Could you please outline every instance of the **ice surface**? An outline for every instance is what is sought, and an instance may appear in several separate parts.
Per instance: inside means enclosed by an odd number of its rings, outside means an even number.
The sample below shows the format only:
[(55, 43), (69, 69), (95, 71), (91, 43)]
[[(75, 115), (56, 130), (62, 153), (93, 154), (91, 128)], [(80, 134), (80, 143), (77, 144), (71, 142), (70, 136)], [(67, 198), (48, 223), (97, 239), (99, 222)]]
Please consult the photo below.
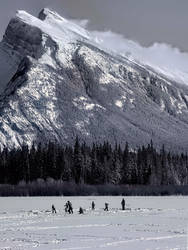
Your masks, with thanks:
[[(126, 211), (120, 210), (120, 204), (122, 197), (27, 197), (23, 198), (19, 197), (17, 198), (0, 198), (0, 250), (28, 250), (32, 249), (47, 250), (67, 250), (86, 249), (95, 250), (99, 249), (120, 250), (187, 250), (188, 205), (188, 197), (126, 197)], [(64, 213), (64, 205), (67, 200), (71, 200), (73, 204), (74, 214), (70, 215)], [(109, 202), (109, 212), (103, 212), (104, 202)], [(53, 203), (57, 210), (57, 214), (52, 215), (50, 210)], [(85, 215), (79, 215), (78, 210), (81, 205), (85, 210)], [(96, 210), (91, 212), (91, 203), (94, 200), (96, 204)]]

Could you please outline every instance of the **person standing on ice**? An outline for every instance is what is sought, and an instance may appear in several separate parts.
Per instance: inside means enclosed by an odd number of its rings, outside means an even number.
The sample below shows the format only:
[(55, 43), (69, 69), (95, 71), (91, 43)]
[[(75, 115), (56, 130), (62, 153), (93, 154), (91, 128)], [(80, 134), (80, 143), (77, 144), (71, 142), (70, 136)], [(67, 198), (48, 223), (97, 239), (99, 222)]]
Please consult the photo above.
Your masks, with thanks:
[(92, 210), (95, 210), (95, 204), (93, 200), (91, 206), (92, 206)]
[(108, 209), (109, 204), (107, 203), (105, 203), (105, 206), (104, 211), (109, 211), (109, 207)]
[(68, 210), (69, 214), (73, 214), (73, 209), (72, 204), (69, 200), (67, 203), (68, 207)]
[(64, 204), (65, 209), (65, 213), (69, 212), (68, 211), (68, 202), (66, 202), (65, 206)]
[(57, 213), (54, 205), (52, 205), (52, 214)]
[(125, 199), (123, 198), (121, 202), (122, 210), (125, 210)]
[(82, 207), (80, 207), (79, 210), (79, 214), (84, 214), (84, 211)]

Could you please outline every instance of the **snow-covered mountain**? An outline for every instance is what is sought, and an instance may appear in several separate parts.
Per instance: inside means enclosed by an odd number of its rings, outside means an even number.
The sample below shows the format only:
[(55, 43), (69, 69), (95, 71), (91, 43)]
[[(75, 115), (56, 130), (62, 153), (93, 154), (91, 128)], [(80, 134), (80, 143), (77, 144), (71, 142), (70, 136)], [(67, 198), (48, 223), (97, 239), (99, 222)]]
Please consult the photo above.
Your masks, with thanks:
[(123, 144), (126, 140), (134, 147), (148, 142), (152, 139), (159, 147), (164, 143), (166, 147), (175, 150), (186, 150), (188, 146), (188, 89), (186, 85), (179, 84), (150, 68), (129, 60), (125, 57), (106, 50), (99, 45), (88, 31), (74, 23), (63, 18), (54, 12), (44, 8), (40, 13), (38, 19), (23, 11), (18, 11), (17, 16), (10, 21), (0, 46), (0, 146), (16, 147), (25, 143), (30, 145), (34, 142), (52, 140), (68, 144), (72, 143), (77, 135), (87, 142), (108, 140), (113, 143), (118, 142)]

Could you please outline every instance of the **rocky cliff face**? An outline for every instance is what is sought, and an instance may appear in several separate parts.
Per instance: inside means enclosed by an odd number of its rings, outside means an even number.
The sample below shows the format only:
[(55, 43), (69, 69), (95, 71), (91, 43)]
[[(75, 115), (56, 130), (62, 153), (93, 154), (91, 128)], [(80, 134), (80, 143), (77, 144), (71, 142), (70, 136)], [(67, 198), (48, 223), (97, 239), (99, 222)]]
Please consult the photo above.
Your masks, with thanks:
[(127, 140), (133, 147), (147, 143), (152, 139), (157, 146), (165, 145), (173, 150), (186, 150), (188, 146), (188, 88), (170, 80), (151, 69), (130, 61), (126, 58), (105, 51), (98, 47), (92, 39), (87, 31), (73, 23), (59, 16), (58, 14), (46, 9), (39, 14), (39, 18), (34, 17), (23, 11), (18, 12), (17, 16), (10, 21), (0, 46), (0, 146), (16, 147), (26, 143), (30, 146), (33, 142), (55, 140), (61, 143), (71, 144), (77, 135), (87, 142), (108, 140), (113, 143), (118, 142), (124, 144)]

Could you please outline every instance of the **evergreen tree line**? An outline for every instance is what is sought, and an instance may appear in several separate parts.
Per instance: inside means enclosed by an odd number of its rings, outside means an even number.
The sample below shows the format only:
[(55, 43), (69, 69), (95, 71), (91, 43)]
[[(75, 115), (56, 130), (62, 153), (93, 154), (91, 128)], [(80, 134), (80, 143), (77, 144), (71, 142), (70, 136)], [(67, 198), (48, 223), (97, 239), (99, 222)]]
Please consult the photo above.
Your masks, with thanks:
[(166, 151), (164, 145), (160, 151), (155, 150), (152, 142), (146, 146), (142, 146), (136, 150), (130, 150), (128, 143), (123, 147), (116, 144), (114, 147), (107, 141), (102, 144), (94, 144), (91, 146), (79, 142), (78, 138), (76, 138), (74, 146), (61, 146), (55, 143), (50, 142), (46, 145), (39, 144), (38, 146), (33, 146), (29, 149), (27, 145), (21, 148), (9, 150), (6, 148), (0, 151), (0, 184), (11, 184), (16, 185), (20, 182), (30, 183), (39, 179), (46, 181), (50, 178), (54, 180), (60, 180), (67, 183), (94, 185), (110, 184), (119, 185), (129, 184), (130, 185), (188, 185), (188, 156), (185, 154), (173, 154)]

